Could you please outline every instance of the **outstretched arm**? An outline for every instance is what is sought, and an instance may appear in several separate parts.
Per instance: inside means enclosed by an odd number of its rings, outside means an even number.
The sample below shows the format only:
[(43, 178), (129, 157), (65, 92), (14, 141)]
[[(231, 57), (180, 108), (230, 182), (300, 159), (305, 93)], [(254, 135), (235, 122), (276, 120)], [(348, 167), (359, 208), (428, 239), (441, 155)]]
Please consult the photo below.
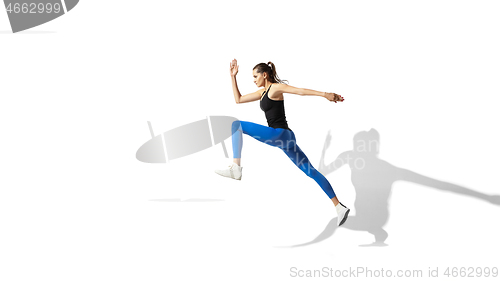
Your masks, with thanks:
[(440, 181), (420, 174), (414, 172), (406, 169), (400, 169), (397, 174), (400, 176), (397, 180), (403, 180), (412, 182), (445, 191), (456, 193), (473, 197), (484, 200), (496, 205), (500, 205), (500, 195), (490, 195), (475, 191), (471, 189), (461, 186), (447, 182)]
[(278, 93), (288, 93), (295, 94), (303, 96), (320, 96), (328, 99), (329, 101), (340, 102), (344, 101), (344, 98), (338, 94), (326, 92), (321, 92), (313, 90), (301, 88), (297, 88), (289, 85), (283, 84), (279, 84), (275, 86), (275, 91)]

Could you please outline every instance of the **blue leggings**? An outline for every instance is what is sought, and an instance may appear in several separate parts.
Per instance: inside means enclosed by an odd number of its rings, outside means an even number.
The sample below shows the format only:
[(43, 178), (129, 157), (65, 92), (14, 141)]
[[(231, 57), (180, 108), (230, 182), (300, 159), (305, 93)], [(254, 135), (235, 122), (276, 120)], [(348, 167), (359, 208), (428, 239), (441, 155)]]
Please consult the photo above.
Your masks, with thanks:
[(336, 196), (328, 180), (318, 171), (314, 168), (306, 156), (296, 143), (295, 134), (291, 131), (286, 129), (269, 127), (254, 123), (245, 121), (234, 121), (232, 124), (232, 136), (233, 158), (241, 158), (242, 145), (243, 143), (242, 132), (262, 142), (272, 146), (278, 147), (283, 150), (288, 157), (292, 160), (294, 164), (308, 176), (316, 181), (330, 199)]

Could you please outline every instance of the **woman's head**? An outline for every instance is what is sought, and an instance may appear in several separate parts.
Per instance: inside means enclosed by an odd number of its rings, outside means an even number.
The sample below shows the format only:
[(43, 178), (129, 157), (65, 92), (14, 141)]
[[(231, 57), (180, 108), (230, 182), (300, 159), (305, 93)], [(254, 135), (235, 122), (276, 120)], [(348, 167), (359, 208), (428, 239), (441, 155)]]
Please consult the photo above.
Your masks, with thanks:
[(274, 64), (271, 62), (266, 63), (260, 63), (256, 65), (253, 69), (254, 84), (255, 82), (258, 87), (260, 87), (265, 86), (265, 82), (266, 80), (272, 83), (285, 83), (289, 81), (279, 79), (279, 78), (276, 72), (276, 68)]

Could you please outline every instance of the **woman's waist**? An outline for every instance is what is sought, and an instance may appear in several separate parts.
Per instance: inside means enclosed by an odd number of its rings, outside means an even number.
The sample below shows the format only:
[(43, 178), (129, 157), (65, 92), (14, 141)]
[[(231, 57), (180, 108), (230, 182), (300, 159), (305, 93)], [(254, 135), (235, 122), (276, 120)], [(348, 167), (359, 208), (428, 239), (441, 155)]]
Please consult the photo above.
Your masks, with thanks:
[(287, 126), (289, 125), (285, 123), (283, 124), (268, 124), (270, 128), (271, 127), (277, 129), (285, 129), (291, 131), (293, 131)]

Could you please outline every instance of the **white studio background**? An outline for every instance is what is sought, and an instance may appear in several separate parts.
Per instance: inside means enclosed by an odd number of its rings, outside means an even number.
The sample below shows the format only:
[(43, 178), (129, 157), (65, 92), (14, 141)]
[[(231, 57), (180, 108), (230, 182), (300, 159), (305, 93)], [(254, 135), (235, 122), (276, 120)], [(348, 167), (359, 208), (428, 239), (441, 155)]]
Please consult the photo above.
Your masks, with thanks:
[[(439, 181), (452, 183), (485, 195), (500, 194), (497, 172), (500, 136), (497, 132), (500, 61), (499, 17), (500, 5), (497, 1), (296, 1), (208, 1), (82, 1), (65, 16), (25, 32), (12, 35), (6, 13), (0, 13), (1, 66), (0, 71), (1, 115), (0, 240), (0, 280), (193, 280), (217, 278), (221, 280), (292, 280), (290, 268), (306, 269), (365, 267), (372, 269), (417, 269), (439, 268), (441, 274), (447, 267), (498, 267), (500, 207), (473, 196), (462, 195), (411, 182), (395, 182), (389, 204), (390, 217), (384, 228), (388, 233), (387, 247), (358, 247), (373, 242), (373, 234), (341, 228), (325, 240), (304, 247), (282, 248), (314, 240), (336, 214), (333, 205), (314, 181), (302, 174), (281, 151), (244, 136), (242, 165), (245, 173), (239, 182), (213, 174), (215, 167), (232, 162), (224, 157), (221, 145), (162, 165), (141, 163), (135, 157), (136, 150), (151, 137), (147, 121), (152, 123), (155, 134), (217, 114), (267, 125), (258, 103), (234, 104), (228, 65), (233, 58), (239, 59), (238, 83), (242, 94), (256, 91), (251, 72), (256, 63), (274, 61), (280, 77), (289, 81), (292, 86), (335, 92), (345, 97), (345, 103), (330, 103), (325, 98), (285, 95), (287, 119), (301, 147), (316, 168), (329, 130), (333, 140), (325, 155), (328, 164), (341, 152), (353, 149), (353, 135), (374, 128), (380, 133), (380, 160)], [(341, 201), (352, 208), (356, 196), (347, 166), (327, 175)], [(180, 199), (214, 199), (207, 202), (180, 202)], [(226, 140), (227, 153), (232, 154), (231, 139)]]

